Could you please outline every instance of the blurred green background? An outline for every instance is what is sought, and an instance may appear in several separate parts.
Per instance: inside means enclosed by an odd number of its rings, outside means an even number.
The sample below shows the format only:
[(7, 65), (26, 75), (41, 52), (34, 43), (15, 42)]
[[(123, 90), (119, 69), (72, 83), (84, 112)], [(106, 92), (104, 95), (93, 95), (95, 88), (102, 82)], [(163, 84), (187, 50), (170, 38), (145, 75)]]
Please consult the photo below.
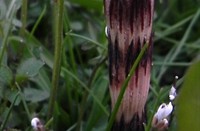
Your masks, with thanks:
[[(63, 35), (62, 56), (61, 69), (57, 99), (54, 109), (55, 120), (47, 119), (48, 105), (49, 101), (52, 75), (54, 52), (54, 24), (55, 15), (53, 15), (53, 0), (0, 0), (0, 60), (1, 64), (0, 69), (0, 119), (1, 129), (27, 131), (32, 130), (30, 122), (33, 117), (39, 117), (49, 130), (69, 131), (73, 130), (94, 131), (103, 131), (107, 125), (110, 113), (110, 99), (108, 85), (108, 64), (107, 41), (104, 30), (106, 26), (103, 11), (103, 0), (64, 0)], [(147, 125), (150, 124), (151, 117), (162, 102), (168, 102), (168, 92), (174, 80), (174, 76), (178, 74), (179, 78), (177, 85), (179, 90), (184, 80), (185, 73), (188, 67), (190, 67), (194, 61), (198, 61), (200, 57), (200, 0), (161, 0), (155, 2), (154, 26), (153, 28), (154, 36), (153, 61), (150, 92), (147, 103), (147, 116), (148, 120)], [(174, 131), (178, 130), (177, 121), (174, 112), (170, 119), (169, 130)], [(195, 68), (199, 77), (200, 66)], [(187, 99), (183, 92), (183, 98)], [(200, 92), (199, 86), (196, 90)], [(196, 97), (198, 103), (200, 98)], [(185, 78), (192, 79), (192, 77), (187, 77)]]

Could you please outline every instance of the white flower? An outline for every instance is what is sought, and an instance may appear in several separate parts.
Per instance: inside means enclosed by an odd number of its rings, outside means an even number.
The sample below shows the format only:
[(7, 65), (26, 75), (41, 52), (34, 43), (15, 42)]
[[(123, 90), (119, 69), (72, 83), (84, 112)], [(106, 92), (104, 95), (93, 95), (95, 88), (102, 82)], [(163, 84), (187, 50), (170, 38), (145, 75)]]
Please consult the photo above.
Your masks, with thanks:
[(158, 109), (153, 118), (152, 125), (153, 127), (158, 129), (160, 130), (167, 129), (168, 125), (168, 121), (167, 118), (171, 113), (173, 109), (173, 106), (171, 102), (169, 102), (169, 104), (164, 103), (160, 105)]
[(176, 95), (176, 90), (174, 86), (172, 86), (169, 93), (169, 98), (170, 100), (174, 100), (177, 94)]
[[(170, 101), (169, 104), (164, 103), (160, 105), (158, 109), (153, 118), (152, 122), (152, 126), (158, 130), (158, 131), (162, 131), (167, 129), (168, 127), (168, 119), (167, 121), (168, 116), (172, 113), (173, 107), (172, 103)], [(171, 101), (174, 100), (177, 95), (176, 92), (176, 82), (178, 78), (178, 76), (175, 76), (175, 80), (174, 83), (171, 88), (169, 94), (169, 98)]]
[(35, 129), (37, 129), (39, 124), (40, 124), (40, 120), (37, 118), (33, 118), (31, 122), (32, 127)]
[(34, 130), (37, 131), (44, 131), (44, 128), (42, 124), (39, 119), (39, 118), (36, 117), (31, 120), (31, 124)]
[(170, 101), (168, 105), (164, 104), (166, 103), (161, 104), (156, 113), (155, 116), (157, 118), (158, 122), (168, 117), (171, 113), (173, 109), (172, 103)]

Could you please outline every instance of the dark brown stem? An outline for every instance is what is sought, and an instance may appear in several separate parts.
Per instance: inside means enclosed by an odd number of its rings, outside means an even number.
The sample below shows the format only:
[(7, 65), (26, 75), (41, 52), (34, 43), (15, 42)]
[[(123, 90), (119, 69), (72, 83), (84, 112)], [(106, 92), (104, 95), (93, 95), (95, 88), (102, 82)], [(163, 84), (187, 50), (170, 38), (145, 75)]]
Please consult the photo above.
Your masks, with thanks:
[(125, 93), (120, 107), (116, 117), (116, 120), (113, 126), (113, 130), (140, 131), (144, 130), (143, 123), (147, 122), (146, 121), (145, 114), (145, 105), (148, 93), (150, 80), (151, 63), (152, 51), (152, 27), (154, 4), (154, 0), (104, 0), (105, 12), (108, 31), (109, 53), (109, 75), (110, 83), (111, 105), (112, 109), (113, 109), (119, 94), (122, 84), (126, 78), (134, 62), (145, 43), (149, 43), (147, 51), (131, 79), (129, 82), (127, 89)]

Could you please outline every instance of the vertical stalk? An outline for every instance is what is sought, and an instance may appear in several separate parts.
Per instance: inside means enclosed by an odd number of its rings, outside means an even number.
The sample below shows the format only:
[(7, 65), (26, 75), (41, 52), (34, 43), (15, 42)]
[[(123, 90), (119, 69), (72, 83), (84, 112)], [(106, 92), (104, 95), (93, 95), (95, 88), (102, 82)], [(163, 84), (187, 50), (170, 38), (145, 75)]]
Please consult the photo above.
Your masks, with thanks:
[(64, 4), (64, 0), (55, 0), (53, 1), (54, 7), (54, 17), (53, 15), (54, 21), (54, 29), (55, 43), (54, 60), (53, 70), (52, 81), (52, 85), (49, 104), (48, 118), (51, 118), (53, 113), (54, 107), (56, 100), (58, 85), (59, 78), (61, 66), (62, 47), (63, 37), (63, 14)]
[(22, 102), (24, 106), (24, 108), (28, 116), (28, 119), (31, 120), (31, 116), (30, 112), (28, 108), (28, 106), (25, 100), (25, 98), (21, 90), (21, 88), (17, 82), (15, 82), (15, 84), (18, 89), (19, 94), (21, 98)]
[[(139, 131), (143, 131), (144, 127), (143, 125), (146, 121), (145, 105), (147, 98), (149, 88), (150, 80), (151, 63), (152, 51), (152, 27), (154, 4), (154, 0), (104, 0), (105, 12), (107, 27), (108, 31), (109, 65), (109, 73), (111, 102), (112, 114), (110, 119), (113, 119), (114, 114), (116, 113), (115, 123), (112, 126), (112, 130)], [(138, 64), (135, 68), (134, 75), (130, 76), (132, 69), (133, 64), (137, 61), (137, 57), (142, 50), (142, 46), (143, 48), (146, 42), (148, 47), (145, 53)], [(119, 110), (116, 112), (116, 107), (119, 106)], [(123, 85), (125, 81), (127, 84)], [(123, 96), (122, 100), (119, 99)], [(129, 80), (127, 83), (127, 78)], [(124, 88), (126, 90), (121, 90)]]
[(27, 20), (27, 4), (28, 4), (27, 0), (23, 0), (22, 2), (21, 15), (22, 26), (20, 32), (21, 36), (23, 36), (25, 32)]
[(134, 75), (136, 69), (138, 65), (141, 60), (147, 49), (147, 42), (142, 49), (140, 53), (134, 63), (130, 71), (130, 72), (125, 80), (122, 85), (119, 96), (118, 97), (115, 105), (112, 112), (108, 125), (106, 129), (106, 131), (110, 131), (112, 126), (118, 110), (120, 106), (121, 102), (123, 98), (123, 96), (126, 90), (128, 83), (133, 75)]

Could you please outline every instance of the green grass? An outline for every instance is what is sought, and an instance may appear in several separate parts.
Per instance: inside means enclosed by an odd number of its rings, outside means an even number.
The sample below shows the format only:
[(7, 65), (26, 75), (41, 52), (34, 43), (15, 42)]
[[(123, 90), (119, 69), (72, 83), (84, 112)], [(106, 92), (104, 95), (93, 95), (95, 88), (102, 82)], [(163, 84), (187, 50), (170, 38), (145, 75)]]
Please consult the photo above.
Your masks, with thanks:
[[(36, 116), (41, 119), (46, 128), (54, 130), (58, 130), (71, 131), (75, 130), (94, 131), (104, 131), (108, 125), (110, 117), (114, 119), (114, 115), (110, 113), (110, 98), (108, 86), (108, 57), (107, 40), (105, 34), (105, 18), (103, 12), (103, 0), (93, 0), (94, 2), (83, 0), (64, 0), (64, 4), (59, 5), (64, 7), (61, 16), (54, 14), (55, 5), (48, 0), (0, 0), (0, 60), (1, 64), (0, 69), (0, 125), (1, 130), (11, 128), (26, 131), (32, 130), (30, 123), (31, 119)], [(177, 83), (179, 91), (184, 80), (186, 69), (192, 65), (194, 61), (199, 60), (200, 44), (200, 14), (199, 1), (189, 0), (176, 0), (172, 1), (156, 1), (154, 24), (154, 38), (153, 61), (150, 90), (147, 102), (147, 117), (146, 130), (150, 130), (153, 116), (160, 104), (164, 102), (168, 102), (168, 92), (173, 82), (174, 76), (178, 75), (180, 78)], [(178, 130), (176, 114), (173, 113), (169, 130), (174, 131)], [(51, 91), (52, 86), (56, 89)], [(53, 104), (49, 106), (50, 100)], [(53, 60), (58, 60), (55, 64)]]

